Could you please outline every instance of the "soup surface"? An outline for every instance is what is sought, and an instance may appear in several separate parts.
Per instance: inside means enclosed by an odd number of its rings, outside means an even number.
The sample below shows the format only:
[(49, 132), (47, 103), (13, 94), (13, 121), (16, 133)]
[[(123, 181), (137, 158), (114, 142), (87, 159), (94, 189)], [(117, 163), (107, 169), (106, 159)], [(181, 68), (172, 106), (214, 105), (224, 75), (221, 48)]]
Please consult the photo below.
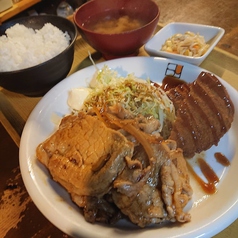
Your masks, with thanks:
[(109, 12), (110, 13), (105, 13), (102, 15), (96, 15), (92, 17), (86, 22), (85, 22), (84, 26), (90, 30), (98, 33), (107, 34), (117, 34), (125, 32), (134, 30), (139, 28), (146, 24), (146, 21), (142, 19), (139, 19), (130, 14), (123, 13)]

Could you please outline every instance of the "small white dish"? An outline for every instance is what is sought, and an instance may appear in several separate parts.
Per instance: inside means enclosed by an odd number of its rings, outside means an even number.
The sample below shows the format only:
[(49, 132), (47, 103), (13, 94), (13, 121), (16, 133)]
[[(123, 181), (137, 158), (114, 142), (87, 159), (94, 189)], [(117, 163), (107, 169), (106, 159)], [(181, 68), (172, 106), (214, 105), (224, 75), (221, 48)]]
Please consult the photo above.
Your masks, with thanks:
[[(145, 45), (145, 49), (148, 54), (152, 56), (158, 56), (168, 58), (175, 59), (187, 62), (196, 65), (200, 65), (210, 53), (219, 41), (225, 32), (223, 28), (213, 26), (197, 24), (175, 22), (168, 24), (155, 34)], [(209, 47), (205, 54), (199, 57), (195, 57), (187, 56), (166, 52), (161, 50), (162, 46), (166, 40), (175, 34), (179, 33), (183, 34), (188, 31), (190, 31), (198, 34), (204, 37), (205, 41), (209, 44)]]

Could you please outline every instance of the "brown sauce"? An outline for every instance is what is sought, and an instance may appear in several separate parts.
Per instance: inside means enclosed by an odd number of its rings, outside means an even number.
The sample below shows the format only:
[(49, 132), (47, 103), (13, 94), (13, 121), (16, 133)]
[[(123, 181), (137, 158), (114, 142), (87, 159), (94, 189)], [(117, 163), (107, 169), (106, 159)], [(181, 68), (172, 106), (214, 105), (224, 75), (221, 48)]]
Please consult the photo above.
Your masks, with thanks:
[(191, 173), (195, 179), (201, 187), (206, 194), (214, 194), (216, 192), (216, 188), (214, 183), (210, 182), (207, 183), (205, 182), (199, 177), (190, 164), (186, 164), (188, 165), (188, 168)]
[(219, 178), (218, 177), (214, 171), (207, 163), (204, 159), (200, 158), (197, 159), (199, 160), (197, 160), (201, 170), (204, 175), (208, 181), (210, 183), (211, 183), (215, 184), (219, 182)]
[(180, 85), (187, 84), (185, 81), (175, 77), (167, 75), (167, 77), (166, 75), (162, 81), (162, 85), (161, 88), (165, 91), (167, 91)]
[(216, 152), (214, 155), (218, 163), (219, 163), (224, 166), (228, 167), (230, 165), (230, 161), (225, 157), (227, 156), (225, 156), (221, 153), (220, 152)]
[[(191, 166), (190, 164), (187, 164), (189, 170), (194, 177), (195, 179), (206, 193), (209, 194), (213, 194), (216, 192), (216, 188), (215, 185), (219, 182), (219, 178), (218, 177), (212, 168), (207, 163), (204, 159), (200, 158), (198, 158), (197, 161), (202, 173), (206, 178), (208, 182), (207, 183), (202, 180), (197, 174)], [(217, 162), (226, 167), (230, 165), (230, 161), (228, 160), (226, 156), (219, 152), (215, 152), (214, 155), (217, 161)]]

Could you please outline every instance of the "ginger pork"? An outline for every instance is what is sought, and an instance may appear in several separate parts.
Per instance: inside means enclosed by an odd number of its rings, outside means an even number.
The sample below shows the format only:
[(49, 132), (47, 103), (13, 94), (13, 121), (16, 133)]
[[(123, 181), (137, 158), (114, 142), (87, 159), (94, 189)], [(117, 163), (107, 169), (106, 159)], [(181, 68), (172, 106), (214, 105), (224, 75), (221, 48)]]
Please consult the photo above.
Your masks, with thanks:
[(148, 134), (149, 141), (142, 139), (147, 132), (140, 130), (140, 123), (144, 124), (146, 120), (126, 120), (120, 119), (114, 115), (106, 113), (102, 114), (105, 119), (118, 128), (117, 130), (110, 128), (96, 115), (88, 115), (82, 111), (77, 115), (69, 115), (63, 119), (58, 130), (49, 138), (44, 142), (39, 145), (36, 151), (37, 158), (48, 168), (54, 180), (60, 183), (71, 195), (72, 199), (78, 206), (83, 208), (85, 219), (90, 222), (100, 221), (101, 222), (112, 223), (124, 216), (138, 226), (143, 227), (150, 224), (154, 224), (169, 220), (173, 222), (185, 222), (190, 221), (190, 215), (184, 212), (184, 208), (192, 196), (192, 189), (189, 182), (189, 177), (185, 160), (182, 153), (182, 150), (177, 148), (176, 142), (171, 140), (165, 141), (157, 135)]
[(184, 210), (192, 197), (193, 191), (191, 186), (185, 157), (190, 157), (217, 144), (220, 139), (230, 128), (234, 115), (234, 108), (231, 100), (225, 88), (215, 76), (202, 72), (193, 83), (181, 85), (171, 89), (166, 94), (162, 89), (148, 81), (137, 80), (131, 74), (126, 78), (119, 77), (106, 67), (98, 73), (96, 86), (85, 100), (82, 108), (78, 111), (73, 110), (73, 114), (64, 117), (57, 131), (37, 147), (36, 152), (37, 159), (47, 167), (53, 179), (61, 184), (69, 193), (73, 201), (82, 208), (85, 219), (90, 222), (114, 223), (124, 217), (140, 227), (161, 223), (167, 221), (184, 223), (190, 221), (191, 215)]
[(103, 196), (111, 189), (112, 183), (115, 179), (122, 171), (125, 166), (125, 157), (127, 156), (131, 157), (133, 153), (133, 145), (120, 133), (107, 127), (95, 117), (90, 116), (80, 112), (79, 115), (68, 116), (63, 119), (57, 132), (37, 148), (37, 158), (49, 169), (54, 180), (60, 183), (71, 193), (75, 193), (79, 195), (90, 196)]

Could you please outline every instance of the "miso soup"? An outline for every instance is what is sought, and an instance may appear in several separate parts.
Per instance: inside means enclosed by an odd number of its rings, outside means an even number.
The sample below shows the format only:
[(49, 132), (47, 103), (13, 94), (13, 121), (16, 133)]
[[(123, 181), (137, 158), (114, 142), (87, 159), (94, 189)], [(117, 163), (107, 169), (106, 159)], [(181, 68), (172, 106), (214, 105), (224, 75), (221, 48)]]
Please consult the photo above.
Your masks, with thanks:
[(102, 14), (103, 15), (96, 15), (92, 17), (86, 22), (85, 22), (84, 26), (88, 29), (95, 32), (105, 34), (117, 34), (130, 31), (137, 29), (141, 27), (147, 23), (145, 20), (136, 18), (132, 14), (128, 14), (121, 12), (122, 13), (115, 12), (110, 11), (110, 12)]

